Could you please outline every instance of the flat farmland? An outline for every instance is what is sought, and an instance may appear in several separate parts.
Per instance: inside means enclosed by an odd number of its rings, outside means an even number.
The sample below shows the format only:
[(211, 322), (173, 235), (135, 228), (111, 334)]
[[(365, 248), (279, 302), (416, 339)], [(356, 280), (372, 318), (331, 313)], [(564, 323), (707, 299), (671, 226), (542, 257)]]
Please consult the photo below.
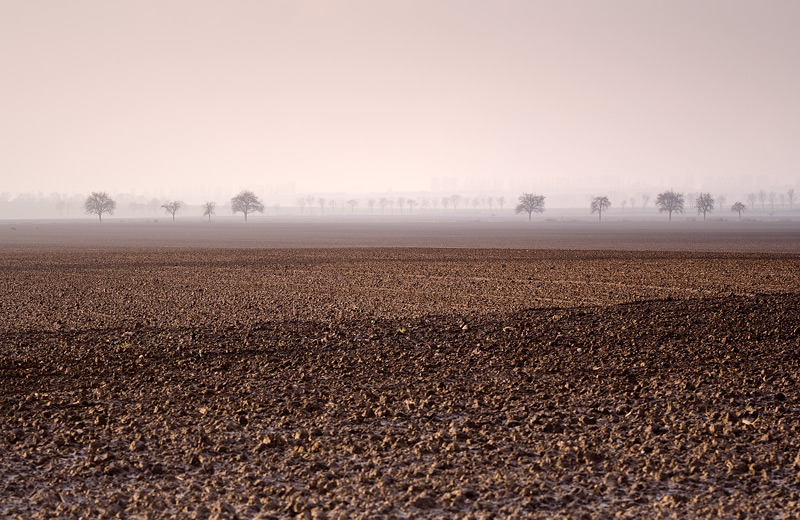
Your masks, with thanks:
[(495, 517), (636, 518), (797, 517), (800, 513), (800, 259), (789, 228), (772, 252), (746, 252), (765, 235), (719, 238), (713, 251), (684, 251), (686, 242), (667, 233), (654, 236), (663, 246), (652, 250), (623, 250), (595, 239), (582, 250), (493, 247), (487, 248), (378, 247), (228, 248), (137, 243), (134, 248), (54, 233), (34, 244), (13, 236), (31, 223), (4, 228), (0, 262), (0, 516), (13, 518), (84, 517), (161, 518), (486, 518)]

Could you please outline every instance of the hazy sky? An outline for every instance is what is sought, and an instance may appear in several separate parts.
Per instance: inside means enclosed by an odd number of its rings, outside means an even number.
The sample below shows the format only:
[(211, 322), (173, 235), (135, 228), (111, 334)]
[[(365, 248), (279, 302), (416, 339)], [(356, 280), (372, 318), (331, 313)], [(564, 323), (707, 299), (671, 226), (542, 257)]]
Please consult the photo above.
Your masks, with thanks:
[(772, 190), (800, 185), (800, 4), (797, 0), (468, 1), (138, 0), (0, 0), (0, 191), (84, 192), (89, 190), (167, 192), (199, 187), (295, 186), (297, 192), (427, 190), (454, 182), (461, 189), (520, 188), (546, 192), (560, 186), (657, 186), (718, 191), (761, 184)]

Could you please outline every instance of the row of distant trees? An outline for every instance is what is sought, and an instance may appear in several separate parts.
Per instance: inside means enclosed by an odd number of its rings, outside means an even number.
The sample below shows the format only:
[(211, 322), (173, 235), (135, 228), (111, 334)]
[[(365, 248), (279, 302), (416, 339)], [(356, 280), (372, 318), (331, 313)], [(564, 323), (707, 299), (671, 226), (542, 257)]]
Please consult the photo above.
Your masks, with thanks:
[[(231, 199), (231, 209), (234, 214), (239, 213), (243, 213), (246, 221), (249, 214), (256, 212), (264, 212), (264, 203), (251, 191), (245, 189)], [(87, 214), (92, 214), (97, 215), (101, 223), (103, 214), (113, 215), (116, 208), (116, 202), (105, 192), (93, 192), (87, 198), (84, 203), (84, 208)], [(161, 206), (167, 214), (171, 215), (174, 222), (176, 213), (182, 209), (185, 205), (182, 201), (174, 200), (165, 203)], [(216, 207), (216, 203), (212, 201), (203, 203), (203, 216), (207, 216), (210, 221), (212, 215), (215, 215)]]
[[(658, 194), (655, 203), (661, 213), (668, 212), (670, 222), (673, 213), (683, 214), (685, 207), (685, 201), (683, 193), (678, 193), (672, 190), (669, 190)], [(698, 215), (702, 214), (705, 221), (707, 215), (715, 210), (718, 204), (724, 204), (724, 196), (722, 202), (714, 198), (709, 192), (705, 193), (700, 193), (694, 200), (693, 206), (697, 210)], [(592, 198), (590, 205), (591, 214), (597, 213), (599, 220), (602, 220), (602, 213), (610, 208), (611, 202), (607, 196), (598, 196)], [(743, 212), (747, 210), (747, 206), (743, 202), (737, 201), (731, 206), (730, 211), (738, 213), (740, 221)], [(789, 190), (790, 196), (789, 200), (791, 205), (794, 203), (794, 190)]]
[[(233, 214), (242, 213), (246, 222), (249, 215), (253, 213), (263, 213), (265, 208), (263, 201), (251, 190), (243, 190), (229, 200)], [(105, 192), (92, 192), (83, 205), (86, 213), (97, 215), (101, 222), (104, 214), (113, 215), (117, 203)], [(685, 210), (686, 201), (684, 194), (670, 190), (658, 194), (654, 203), (661, 213), (668, 212), (670, 222), (673, 213), (682, 214)], [(367, 199), (366, 203), (372, 213), (378, 207), (383, 214), (388, 206), (391, 212), (397, 205), (402, 213), (406, 207), (410, 214), (418, 204), (417, 200), (403, 197), (395, 198), (380, 197)], [(519, 197), (515, 212), (519, 214), (527, 214), (530, 222), (534, 213), (539, 214), (543, 213), (545, 208), (545, 196), (531, 193), (523, 193)], [(704, 219), (719, 206), (725, 205), (726, 199), (722, 196), (715, 198), (708, 192), (689, 197), (690, 203)], [(421, 208), (438, 207), (439, 201), (445, 210), (451, 207), (457, 209), (462, 202), (470, 202), (475, 209), (479, 205), (480, 198), (465, 199), (458, 194), (438, 199), (421, 199)], [(301, 213), (317, 204), (323, 212), (325, 207), (335, 208), (334, 199), (327, 199), (308, 195), (297, 200)], [(610, 209), (611, 201), (608, 196), (596, 196), (591, 199), (590, 210), (592, 214), (597, 213), (600, 221), (603, 213)], [(767, 201), (778, 200), (777, 196), (763, 192), (748, 194), (751, 209), (757, 199), (762, 204), (762, 210)], [(175, 220), (175, 216), (185, 205), (182, 201), (174, 200), (162, 204), (161, 208)], [(203, 204), (203, 216), (208, 217), (209, 221), (216, 211), (216, 202), (208, 201)], [(488, 207), (492, 210), (495, 204), (502, 210), (507, 200), (501, 196), (496, 198), (488, 197)], [(741, 214), (749, 208), (743, 203), (737, 200), (731, 207), (731, 211)], [(795, 201), (795, 192), (792, 188), (782, 195), (792, 208)], [(360, 202), (356, 199), (351, 199), (346, 202), (352, 213)], [(623, 198), (623, 207), (628, 202)]]
[[(463, 197), (457, 194), (439, 198), (423, 198), (419, 200), (402, 196), (397, 198), (387, 197), (369, 198), (364, 201), (372, 214), (377, 207), (383, 214), (388, 209), (393, 213), (396, 206), (402, 214), (406, 208), (410, 214), (419, 205), (424, 211), (432, 207), (435, 211), (440, 206), (446, 210), (450, 208), (457, 209), (461, 207), (471, 207), (475, 210), (479, 207), (488, 207), (490, 211), (497, 207), (502, 210), (507, 202), (504, 196), (496, 197), (492, 196), (486, 197)], [(302, 215), (307, 209), (311, 211), (317, 205), (323, 213), (326, 207), (332, 212), (337, 204), (337, 199), (308, 195), (296, 199)], [(343, 202), (353, 212), (360, 203), (359, 199), (350, 199)]]

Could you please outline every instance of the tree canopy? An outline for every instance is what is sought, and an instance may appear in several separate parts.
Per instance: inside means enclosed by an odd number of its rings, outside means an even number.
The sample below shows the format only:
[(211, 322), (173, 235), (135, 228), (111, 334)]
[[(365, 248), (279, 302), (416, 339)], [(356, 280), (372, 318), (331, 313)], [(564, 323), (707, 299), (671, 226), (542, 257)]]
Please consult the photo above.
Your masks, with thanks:
[(102, 216), (105, 212), (111, 216), (116, 208), (116, 202), (108, 196), (107, 192), (92, 192), (91, 194), (84, 203), (84, 208), (87, 214), (97, 214), (101, 223), (102, 221)]
[(712, 212), (715, 207), (715, 199), (710, 195), (712, 194), (706, 192), (699, 195), (696, 201), (696, 207), (699, 215), (701, 212), (705, 221), (706, 218), (706, 214)]
[(175, 215), (183, 206), (183, 202), (175, 200), (161, 205), (167, 214), (171, 214), (173, 223), (175, 219)]
[(527, 213), (530, 221), (533, 213), (541, 214), (544, 210), (544, 205), (545, 197), (542, 195), (537, 195), (529, 193), (524, 193), (519, 197), (515, 212), (518, 214), (523, 213)]
[(739, 220), (741, 220), (741, 214), (746, 210), (746, 206), (741, 202), (736, 201), (732, 206), (730, 211), (737, 212), (739, 216)]
[(684, 197), (682, 193), (677, 193), (671, 190), (657, 194), (658, 195), (655, 202), (659, 209), (659, 212), (668, 212), (670, 221), (673, 212), (679, 213), (683, 213), (684, 209)]
[(593, 213), (597, 212), (600, 220), (602, 220), (602, 213), (608, 209), (611, 204), (607, 196), (599, 196), (593, 198), (590, 205), (591, 212)]
[(251, 190), (243, 190), (231, 199), (231, 208), (233, 213), (235, 214), (240, 212), (244, 214), (245, 220), (246, 222), (249, 213), (256, 212), (264, 213), (264, 204)]

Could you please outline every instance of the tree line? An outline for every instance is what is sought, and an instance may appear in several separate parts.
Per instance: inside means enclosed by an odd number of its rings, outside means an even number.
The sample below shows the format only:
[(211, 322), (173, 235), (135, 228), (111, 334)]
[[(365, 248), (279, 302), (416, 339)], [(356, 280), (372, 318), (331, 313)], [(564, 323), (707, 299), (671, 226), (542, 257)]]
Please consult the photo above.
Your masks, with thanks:
[[(402, 214), (406, 208), (410, 214), (418, 204), (424, 210), (431, 208), (438, 209), (439, 205), (445, 210), (471, 206), (476, 210), (482, 204), (493, 210), (496, 205), (502, 212), (506, 202), (505, 197), (465, 197), (455, 194), (440, 198), (423, 198), (419, 201), (412, 198), (400, 197), (396, 198), (384, 197), (367, 199), (366, 204), (372, 214), (376, 207), (385, 214), (387, 207), (392, 214), (396, 206)], [(779, 201), (783, 204), (788, 203), (791, 210), (795, 201), (794, 188), (779, 196), (773, 192), (762, 192), (748, 194), (749, 207), (739, 200), (729, 207), (732, 212), (738, 213), (740, 221), (743, 212), (754, 207), (756, 200), (760, 202), (763, 210), (768, 202), (773, 205)], [(242, 190), (229, 200), (232, 214), (242, 213), (246, 222), (250, 214), (264, 212), (265, 206), (262, 200), (251, 190)], [(667, 213), (670, 222), (673, 214), (682, 214), (686, 209), (686, 199), (683, 193), (668, 190), (658, 194), (654, 202), (660, 213)], [(113, 215), (117, 203), (105, 192), (93, 192), (84, 201), (84, 209), (87, 214), (97, 215), (101, 222), (104, 215)], [(689, 196), (690, 205), (705, 219), (708, 215), (726, 203), (725, 196), (713, 197), (709, 192)], [(522, 193), (514, 210), (518, 214), (526, 214), (531, 222), (533, 213), (540, 214), (545, 211), (545, 196), (532, 193)], [(301, 214), (317, 205), (322, 213), (326, 207), (332, 212), (337, 206), (337, 200), (307, 195), (296, 200)], [(609, 210), (612, 204), (608, 196), (592, 196), (589, 207), (591, 214), (598, 213), (598, 219), (602, 220), (603, 213)], [(186, 206), (181, 200), (174, 200), (163, 203), (160, 207), (175, 220), (176, 214)], [(203, 215), (209, 219), (216, 214), (216, 202), (208, 201), (202, 205)], [(345, 202), (352, 214), (359, 203), (359, 199), (350, 199)], [(642, 196), (643, 208), (650, 196)], [(623, 210), (627, 204), (628, 199), (622, 199)]]

